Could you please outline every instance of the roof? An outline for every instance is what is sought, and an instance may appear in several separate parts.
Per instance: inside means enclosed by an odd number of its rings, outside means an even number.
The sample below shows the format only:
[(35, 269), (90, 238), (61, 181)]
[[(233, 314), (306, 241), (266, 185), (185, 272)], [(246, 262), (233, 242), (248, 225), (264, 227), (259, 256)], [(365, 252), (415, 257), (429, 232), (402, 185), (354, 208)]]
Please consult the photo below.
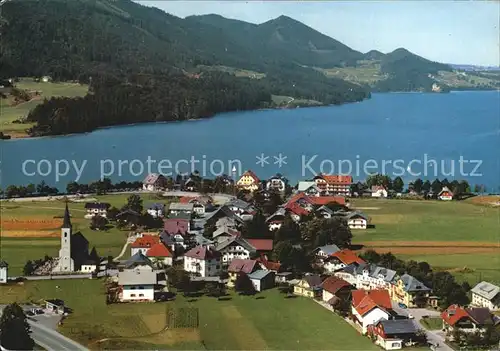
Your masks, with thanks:
[(137, 252), (137, 253), (130, 257), (125, 263), (125, 267), (128, 268), (132, 268), (139, 265), (145, 265), (152, 266), (152, 261), (147, 257), (140, 252)]
[(368, 220), (368, 216), (367, 216), (363, 213), (359, 211), (354, 211), (349, 213), (344, 217), (349, 220), (349, 219), (356, 218), (362, 218), (366, 220)]
[(272, 270), (278, 272), (279, 272), (280, 268), (281, 268), (281, 264), (278, 262), (269, 261), (265, 255), (261, 255), (261, 257), (257, 258), (257, 261), (261, 263), (267, 270)]
[(155, 244), (146, 252), (146, 256), (151, 257), (171, 257), (173, 256), (169, 249), (162, 243), (161, 244), (160, 242)]
[(320, 276), (316, 274), (311, 274), (303, 277), (303, 281), (304, 279), (312, 289), (313, 288), (321, 287), (322, 281)]
[(312, 186), (317, 187), (315, 182), (313, 181), (299, 181), (298, 185), (298, 189), (296, 189), (300, 192), (303, 192), (307, 190)]
[(64, 305), (64, 301), (60, 299), (49, 299), (45, 300), (45, 302), (61, 307), (65, 306)]
[(225, 203), (226, 206), (231, 207), (235, 207), (243, 209), (248, 209), (253, 206), (249, 203), (240, 199), (233, 199)]
[(141, 216), (141, 214), (133, 210), (129, 209), (124, 209), (126, 210), (122, 211), (116, 215), (116, 217), (120, 217), (127, 214), (130, 215), (137, 216)]
[(169, 206), (169, 210), (172, 211), (172, 210), (179, 211), (192, 211), (194, 206), (192, 203), (171, 203)]
[(382, 267), (378, 266), (376, 266), (376, 268), (370, 272), (370, 276), (377, 278), (382, 275), (384, 281), (388, 282), (392, 282), (396, 275), (396, 271)]
[(472, 292), (488, 300), (492, 300), (495, 296), (499, 295), (500, 291), (500, 287), (485, 281), (481, 281), (483, 282), (478, 283), (475, 287), (471, 289)]
[(324, 180), (329, 184), (351, 185), (353, 179), (352, 176), (348, 175), (330, 175), (320, 174), (313, 179), (316, 179), (320, 178)]
[(383, 191), (383, 190), (387, 191), (387, 190), (384, 186), (380, 185), (373, 185), (371, 188), (371, 192)]
[(288, 210), (294, 214), (300, 216), (309, 214), (309, 211), (300, 206), (298, 203), (294, 202), (290, 203), (290, 201), (285, 207), (286, 210)]
[[(213, 237), (214, 238), (224, 234), (227, 234), (231, 236), (239, 236), (241, 235), (240, 231), (228, 226), (226, 223), (221, 223), (221, 226), (214, 231), (212, 235)], [(221, 222), (225, 222), (227, 221), (223, 221)]]
[(212, 259), (219, 258), (221, 257), (221, 253), (208, 246), (198, 246), (194, 248), (185, 253), (184, 257), (189, 257), (201, 260), (208, 260)]
[(151, 173), (144, 179), (143, 184), (150, 185), (151, 185), (155, 184), (160, 177), (162, 175), (155, 173)]
[(333, 215), (334, 213), (334, 211), (330, 209), (330, 208), (325, 205), (322, 206), (315, 210), (317, 211), (315, 212), (318, 212), (323, 211), (329, 213), (327, 214)]
[(273, 249), (273, 240), (271, 239), (246, 239), (247, 242), (251, 245), (258, 251), (272, 251)]
[(63, 223), (61, 228), (72, 228), (70, 217), (70, 215), (67, 202), (66, 202), (65, 206), (65, 210), (63, 218)]
[(165, 204), (161, 203), (153, 203), (148, 206), (148, 209), (155, 210), (164, 210), (165, 206)]
[(257, 264), (257, 260), (241, 259), (233, 259), (230, 264), (228, 268), (228, 272), (237, 273), (244, 273), (248, 274), (252, 273), (255, 268)]
[(365, 261), (357, 256), (354, 252), (348, 249), (344, 249), (331, 254), (330, 256), (338, 259), (343, 263), (347, 265), (354, 263), (360, 264), (365, 263)]
[(189, 220), (181, 218), (166, 218), (168, 219), (164, 219), (164, 231), (170, 234), (179, 234), (184, 235), (187, 233), (189, 226)]
[(426, 286), (421, 282), (412, 276), (408, 274), (403, 274), (400, 278), (403, 282), (405, 286), (404, 290), (408, 292), (421, 291), (430, 291), (431, 289)]
[(243, 223), (243, 220), (239, 217), (225, 205), (222, 205), (216, 210), (212, 212), (204, 218), (207, 222), (213, 218), (215, 219), (219, 218), (228, 217), (239, 223)]
[(159, 236), (147, 235), (142, 235), (144, 236), (138, 238), (131, 244), (131, 248), (147, 248), (151, 247), (155, 244), (160, 242), (160, 240)]
[(106, 209), (106, 210), (111, 206), (109, 203), (93, 202), (86, 202), (84, 208), (87, 209), (95, 209), (93, 208), (102, 209)]
[(417, 332), (417, 328), (413, 320), (409, 319), (397, 319), (393, 320), (381, 320), (376, 324), (377, 326), (381, 325), (383, 328), (385, 334), (411, 334)]
[(197, 234), (192, 237), (192, 240), (198, 245), (208, 245), (213, 244), (213, 241), (206, 238), (202, 235), (201, 234)]
[(239, 237), (230, 237), (225, 240), (218, 243), (216, 250), (220, 251), (224, 249), (234, 243), (235, 243), (241, 246), (247, 250), (251, 252), (255, 252), (256, 250), (246, 239)]
[(324, 280), (322, 284), (323, 290), (325, 290), (333, 294), (335, 294), (342, 288), (351, 286), (351, 284), (340, 278), (333, 276), (331, 276)]
[(453, 326), (459, 321), (463, 318), (470, 318), (476, 323), (480, 325), (494, 324), (494, 320), (492, 315), (488, 308), (468, 308), (466, 309), (458, 305), (450, 305), (446, 310), (441, 313), (442, 318), (448, 325)]
[(249, 278), (255, 280), (260, 280), (264, 278), (268, 275), (270, 274), (274, 274), (274, 272), (266, 270), (258, 270), (254, 272), (249, 274), (248, 275)]
[(310, 202), (315, 205), (326, 205), (333, 202), (337, 203), (341, 205), (345, 205), (346, 204), (345, 197), (339, 196), (320, 196), (318, 197), (314, 196), (312, 197), (308, 197), (309, 202)]
[(358, 313), (362, 316), (366, 314), (375, 308), (379, 307), (387, 311), (392, 310), (392, 305), (389, 293), (387, 290), (381, 290), (377, 289), (366, 291), (368, 290), (359, 289), (361, 290), (352, 290), (352, 304)]
[(157, 276), (156, 272), (147, 270), (142, 270), (136, 269), (134, 270), (126, 270), (118, 273), (118, 284), (123, 286), (124, 285), (137, 285), (141, 284), (146, 285), (155, 285), (157, 282)]
[(242, 174), (240, 178), (240, 179), (247, 176), (253, 178), (254, 182), (256, 183), (260, 183), (260, 180), (254, 172), (250, 170), (248, 170)]
[(453, 193), (448, 187), (444, 186), (440, 192), (438, 194), (439, 197), (442, 193), (447, 192), (451, 195), (453, 196)]
[(0, 268), (8, 268), (8, 263), (5, 261), (1, 260), (0, 263)]
[(334, 253), (339, 251), (341, 249), (336, 245), (332, 244), (330, 245), (325, 245), (317, 248), (316, 250), (319, 250), (323, 252), (328, 256)]

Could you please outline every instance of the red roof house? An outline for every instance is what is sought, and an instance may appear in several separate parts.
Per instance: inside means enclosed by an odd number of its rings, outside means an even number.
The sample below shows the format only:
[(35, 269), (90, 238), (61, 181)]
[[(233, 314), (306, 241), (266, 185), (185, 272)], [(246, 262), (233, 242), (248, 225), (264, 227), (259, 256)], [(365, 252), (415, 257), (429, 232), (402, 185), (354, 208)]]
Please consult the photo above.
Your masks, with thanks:
[(153, 257), (162, 258), (171, 257), (173, 256), (169, 249), (162, 243), (156, 243), (146, 252), (146, 256), (149, 257)]
[(246, 239), (256, 250), (257, 251), (265, 252), (266, 251), (272, 251), (273, 249), (273, 240), (271, 239)]
[(131, 244), (131, 248), (149, 248), (156, 244), (160, 242), (160, 240), (159, 236), (151, 235), (142, 235), (144, 236), (138, 238)]
[(230, 264), (228, 268), (228, 272), (231, 273), (242, 273), (249, 274), (253, 272), (257, 267), (258, 269), (258, 265), (256, 260), (242, 259), (233, 259)]
[(357, 256), (354, 252), (348, 249), (344, 249), (331, 254), (330, 257), (333, 257), (338, 259), (338, 260), (346, 265), (348, 265), (354, 263), (361, 264), (365, 263), (365, 261)]

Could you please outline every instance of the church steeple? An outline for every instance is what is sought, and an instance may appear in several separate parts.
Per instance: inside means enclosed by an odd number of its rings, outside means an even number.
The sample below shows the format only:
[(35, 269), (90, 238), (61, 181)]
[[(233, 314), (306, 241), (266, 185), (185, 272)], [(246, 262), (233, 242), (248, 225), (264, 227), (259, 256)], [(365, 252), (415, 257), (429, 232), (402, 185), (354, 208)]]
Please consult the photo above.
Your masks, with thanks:
[(66, 201), (65, 210), (63, 221), (63, 224), (61, 228), (72, 228), (70, 217), (70, 215), (67, 202)]

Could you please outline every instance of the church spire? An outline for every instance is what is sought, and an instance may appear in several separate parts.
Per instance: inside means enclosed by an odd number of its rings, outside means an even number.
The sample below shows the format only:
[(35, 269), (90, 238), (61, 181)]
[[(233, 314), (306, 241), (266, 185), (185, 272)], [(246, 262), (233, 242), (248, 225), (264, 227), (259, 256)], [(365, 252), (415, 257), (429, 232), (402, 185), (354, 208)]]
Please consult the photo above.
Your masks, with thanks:
[(70, 215), (67, 202), (66, 203), (65, 207), (65, 211), (64, 215), (62, 228), (72, 228), (70, 217)]

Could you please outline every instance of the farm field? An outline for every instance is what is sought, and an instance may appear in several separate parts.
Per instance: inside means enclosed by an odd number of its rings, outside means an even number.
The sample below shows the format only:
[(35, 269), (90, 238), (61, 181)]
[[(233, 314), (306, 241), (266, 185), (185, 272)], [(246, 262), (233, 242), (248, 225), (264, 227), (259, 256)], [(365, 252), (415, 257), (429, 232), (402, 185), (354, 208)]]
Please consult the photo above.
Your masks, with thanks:
[[(62, 218), (57, 218), (63, 215), (65, 205), (63, 201), (44, 201), (22, 202), (4, 201), (0, 202), (0, 257), (9, 263), (9, 273), (14, 276), (20, 275), (25, 264), (29, 260), (41, 259), (46, 255), (53, 257), (57, 256), (60, 246), (60, 227), (62, 223)], [(89, 227), (89, 220), (85, 219), (84, 203), (68, 203), (72, 218), (73, 232), (79, 231), (88, 239), (90, 248), (95, 246), (99, 255), (105, 257), (110, 255), (114, 257), (119, 254), (125, 242), (128, 231), (119, 230), (114, 227), (107, 231), (92, 231)], [(108, 202), (119, 208), (125, 204), (129, 194), (94, 196), (99, 201)], [(154, 202), (168, 203), (168, 200), (158, 200), (153, 194), (141, 194), (144, 206)]]
[[(269, 290), (259, 294), (260, 298), (231, 295), (232, 299), (225, 301), (218, 301), (214, 298), (202, 297), (193, 302), (189, 302), (180, 295), (176, 301), (162, 303), (105, 305), (103, 281), (97, 280), (79, 280), (77, 281), (51, 281), (29, 282), (22, 286), (8, 286), (0, 287), (0, 303), (47, 298), (62, 298), (74, 312), (59, 330), (66, 335), (94, 349), (99, 348), (96, 341), (106, 338), (111, 338), (100, 347), (145, 349), (154, 344), (155, 348), (181, 349), (254, 350), (258, 349), (305, 350), (319, 349), (338, 350), (377, 350), (368, 339), (361, 336), (341, 318), (306, 298), (285, 299), (277, 290)], [(166, 310), (171, 307), (193, 307), (199, 310), (199, 328), (163, 330), (166, 322)]]
[(500, 273), (497, 268), (500, 264), (500, 208), (485, 206), (480, 206), (483, 202), (472, 199), (459, 202), (455, 201), (451, 202), (404, 200), (354, 199), (353, 206), (360, 209), (370, 217), (375, 229), (353, 231), (354, 244), (363, 245), (363, 249), (373, 249), (379, 253), (390, 252), (403, 259), (421, 261), (426, 261), (436, 269), (447, 270), (453, 273), (458, 279), (466, 281), (473, 285), (482, 280), (489, 280), (500, 284)]
[(36, 96), (31, 100), (11, 107), (11, 98), (0, 99), (0, 131), (6, 134), (10, 134), (14, 137), (24, 137), (28, 135), (23, 131), (33, 125), (30, 124), (15, 124), (11, 121), (25, 117), (29, 112), (46, 98), (61, 96), (68, 97), (84, 96), (88, 90), (88, 86), (75, 83), (56, 83), (50, 82), (44, 83), (42, 82), (38, 83), (34, 82), (32, 78), (22, 78), (19, 82), (15, 83), (15, 87), (22, 90), (33, 91), (39, 91), (40, 95)]

